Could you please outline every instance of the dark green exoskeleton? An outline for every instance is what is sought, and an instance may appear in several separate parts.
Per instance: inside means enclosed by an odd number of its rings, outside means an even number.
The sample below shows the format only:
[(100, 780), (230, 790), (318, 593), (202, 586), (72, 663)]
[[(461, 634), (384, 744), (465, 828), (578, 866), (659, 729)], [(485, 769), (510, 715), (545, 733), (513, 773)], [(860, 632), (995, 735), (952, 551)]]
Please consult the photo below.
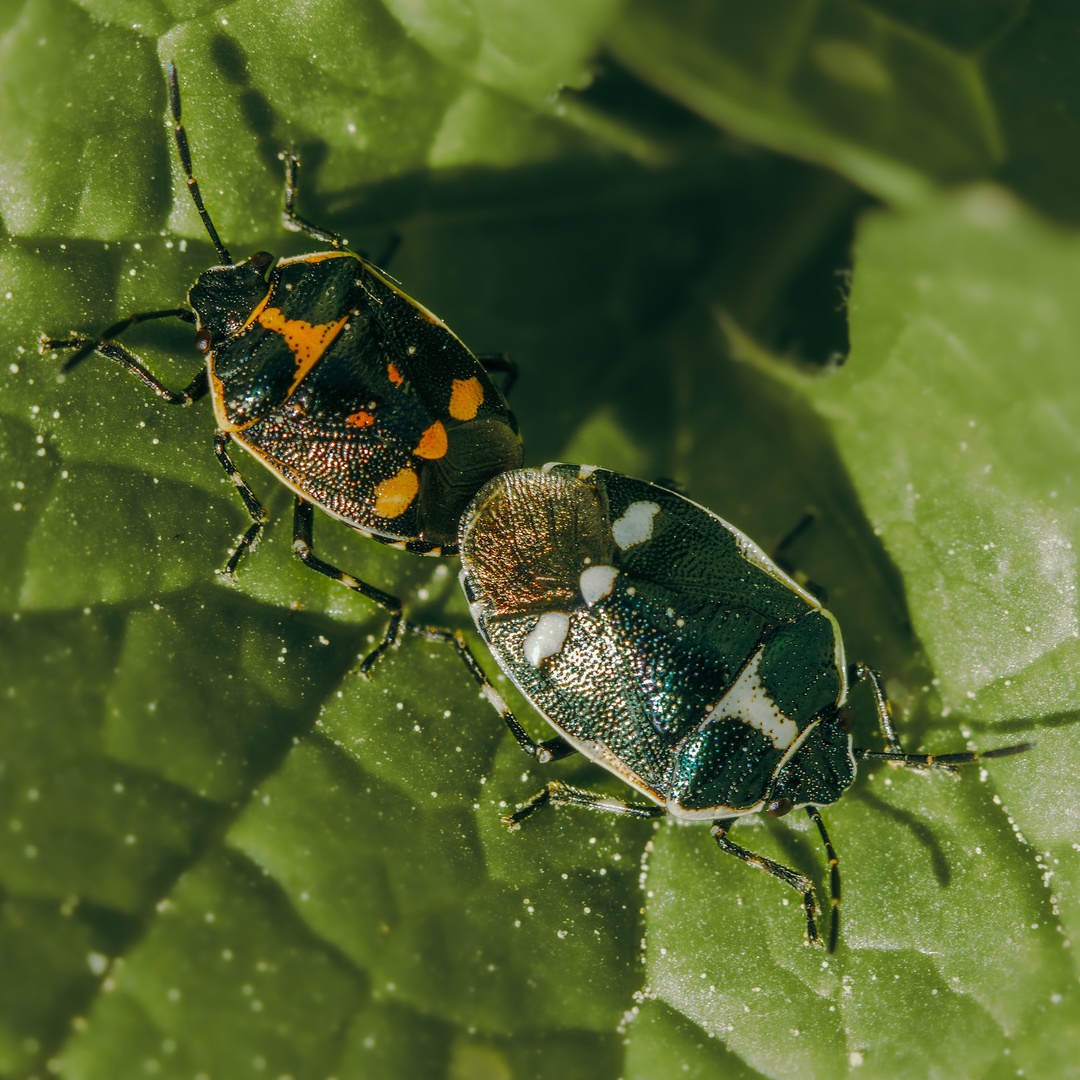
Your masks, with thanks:
[[(709, 822), (720, 849), (770, 873), (802, 894), (810, 942), (818, 942), (814, 891), (808, 877), (731, 842), (727, 833), (740, 816), (762, 811), (779, 817), (803, 806), (820, 831), (831, 870), (832, 915), (828, 943), (831, 952), (838, 941), (839, 863), (817, 807), (835, 802), (854, 780), (856, 760), (876, 759), (944, 769), (1027, 750), (1028, 744), (946, 755), (908, 755), (897, 740), (880, 676), (863, 664), (847, 666), (837, 620), (738, 529), (672, 490), (589, 466), (551, 465), (502, 474), (483, 487), (461, 522), (461, 581), (476, 625), (502, 669), (559, 734), (542, 744), (532, 740), (489, 686), (487, 692), (523, 748), (543, 763), (580, 751), (649, 798), (649, 803), (628, 803), (553, 782), (506, 820), (514, 827), (545, 804), (570, 804), (645, 818), (666, 815)], [(850, 679), (870, 680), (887, 751), (852, 748), (843, 709)]]
[[(206, 212), (194, 175), (181, 110), (176, 68), (169, 64), (169, 91), (178, 153), (192, 197), (222, 263), (201, 274), (188, 293), (188, 306), (135, 314), (93, 338), (42, 339), (41, 350), (75, 349), (62, 368), (66, 373), (93, 351), (118, 362), (170, 404), (188, 405), (209, 394), (217, 423), (214, 451), (236, 486), (252, 520), (224, 569), (231, 575), (264, 526), (267, 514), (237, 470), (228, 450), (231, 442), (244, 448), (295, 493), (293, 549), (306, 565), (373, 600), (391, 615), (385, 635), (360, 666), (363, 673), (398, 639), (402, 616), (400, 600), (318, 559), (312, 551), (313, 507), (318, 507), (374, 540), (421, 554), (456, 554), (457, 527), (464, 508), (487, 479), (522, 463), (522, 448), (516, 422), (487, 371), (514, 372), (503, 356), (478, 360), (440, 319), (403, 292), (368, 260), (345, 250), (340, 237), (314, 226), (295, 214), (296, 160), (287, 156), (284, 225), (328, 245), (331, 250), (280, 260), (263, 251), (235, 264)], [(134, 323), (168, 316), (196, 324), (195, 348), (206, 356), (206, 365), (183, 391), (170, 390), (114, 338)]]

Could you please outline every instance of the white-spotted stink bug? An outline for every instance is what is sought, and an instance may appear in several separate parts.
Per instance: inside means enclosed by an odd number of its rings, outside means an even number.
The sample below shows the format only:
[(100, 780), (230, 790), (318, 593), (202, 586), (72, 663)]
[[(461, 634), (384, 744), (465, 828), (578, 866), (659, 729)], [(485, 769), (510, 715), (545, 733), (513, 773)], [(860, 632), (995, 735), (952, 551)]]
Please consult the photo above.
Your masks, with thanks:
[[(390, 615), (385, 634), (361, 665), (362, 674), (398, 639), (403, 622), (400, 600), (316, 558), (312, 543), (314, 506), (375, 540), (421, 554), (455, 555), (458, 526), (464, 508), (487, 479), (522, 464), (522, 447), (515, 420), (488, 371), (514, 372), (504, 356), (478, 360), (440, 319), (410, 297), (364, 257), (346, 250), (338, 235), (315, 227), (296, 214), (296, 159), (287, 155), (283, 225), (329, 246), (327, 251), (281, 259), (262, 251), (235, 263), (212, 223), (195, 180), (181, 109), (177, 71), (169, 64), (169, 96), (177, 150), (190, 194), (222, 263), (201, 273), (188, 293), (188, 306), (133, 314), (95, 337), (42, 338), (40, 350), (74, 350), (61, 369), (66, 372), (94, 352), (118, 363), (171, 405), (188, 405), (209, 394), (216, 420), (215, 453), (246, 505), (251, 521), (224, 568), (231, 575), (266, 524), (267, 514), (238, 471), (229, 453), (230, 443), (241, 446), (295, 493), (293, 550), (306, 565), (371, 599)], [(115, 338), (134, 323), (173, 317), (196, 326), (195, 346), (207, 363), (183, 391), (169, 390)]]
[[(941, 770), (1025, 751), (1030, 744), (942, 755), (906, 754), (897, 738), (880, 675), (863, 664), (847, 665), (839, 626), (830, 612), (739, 530), (671, 489), (592, 467), (562, 464), (504, 473), (481, 489), (461, 522), (461, 580), (476, 626), (506, 675), (559, 734), (542, 744), (531, 739), (489, 685), (486, 690), (523, 749), (542, 763), (580, 752), (646, 796), (649, 802), (625, 802), (553, 781), (505, 821), (515, 827), (546, 804), (566, 804), (643, 818), (672, 817), (709, 822), (719, 849), (768, 872), (801, 894), (810, 942), (819, 943), (813, 885), (805, 875), (737, 845), (727, 835), (740, 816), (760, 812), (781, 816), (804, 807), (820, 833), (830, 868), (831, 916), (827, 947), (834, 952), (839, 937), (840, 865), (817, 807), (834, 803), (853, 782), (857, 761), (870, 759)], [(853, 748), (844, 708), (849, 683), (863, 678), (872, 688), (885, 751)]]

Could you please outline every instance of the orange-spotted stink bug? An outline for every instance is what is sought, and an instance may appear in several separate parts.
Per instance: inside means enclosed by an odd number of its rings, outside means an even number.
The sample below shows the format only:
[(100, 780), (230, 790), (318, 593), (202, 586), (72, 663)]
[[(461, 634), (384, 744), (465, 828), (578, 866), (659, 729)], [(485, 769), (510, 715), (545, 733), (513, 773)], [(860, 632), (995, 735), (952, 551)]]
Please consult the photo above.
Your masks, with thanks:
[[(500, 370), (512, 380), (513, 368), (503, 356), (479, 360), (440, 319), (410, 297), (372, 263), (347, 249), (336, 234), (317, 228), (296, 214), (296, 159), (287, 155), (283, 225), (328, 245), (329, 250), (280, 260), (263, 251), (235, 263), (212, 225), (195, 179), (181, 109), (177, 71), (168, 65), (169, 96), (177, 149), (190, 194), (222, 263), (201, 273), (188, 293), (188, 306), (134, 314), (94, 337), (42, 338), (40, 350), (75, 350), (61, 368), (65, 373), (93, 352), (117, 362), (170, 404), (188, 405), (209, 394), (216, 419), (215, 454), (238, 491), (252, 520), (223, 571), (232, 574), (265, 525), (267, 514), (238, 471), (228, 451), (232, 442), (244, 448), (295, 493), (293, 550), (306, 565), (373, 600), (391, 616), (384, 635), (360, 667), (364, 674), (398, 638), (403, 620), (400, 600), (318, 559), (311, 548), (314, 506), (375, 540), (421, 554), (456, 555), (458, 525), (465, 507), (487, 479), (521, 465), (523, 453), (516, 421), (487, 372)], [(115, 338), (135, 322), (174, 317), (196, 325), (195, 346), (207, 363), (183, 391), (169, 390)]]

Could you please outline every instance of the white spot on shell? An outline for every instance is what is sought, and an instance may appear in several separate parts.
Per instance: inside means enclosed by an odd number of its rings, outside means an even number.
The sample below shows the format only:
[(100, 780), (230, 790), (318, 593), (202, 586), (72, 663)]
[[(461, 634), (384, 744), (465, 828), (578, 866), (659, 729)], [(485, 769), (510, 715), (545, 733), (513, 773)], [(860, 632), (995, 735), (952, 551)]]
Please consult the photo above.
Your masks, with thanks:
[(639, 501), (628, 506), (622, 516), (613, 523), (612, 530), (614, 541), (619, 548), (624, 550), (628, 548), (648, 541), (652, 536), (655, 516), (660, 512), (660, 507), (657, 503), (649, 501)]
[(579, 580), (579, 587), (583, 598), (588, 606), (592, 606), (596, 601), (610, 594), (619, 572), (614, 566), (599, 565), (590, 567), (581, 573)]
[(598, 466), (590, 465), (581, 465), (579, 468), (579, 478), (583, 479), (587, 478), (597, 471)]
[(709, 714), (705, 722), (726, 717), (740, 720), (762, 733), (779, 750), (786, 750), (799, 735), (799, 729), (794, 721), (784, 715), (769, 695), (760, 678), (758, 670), (763, 650), (759, 649), (724, 696)]
[(569, 617), (566, 613), (548, 612), (540, 617), (531, 633), (524, 639), (523, 648), (526, 659), (534, 668), (538, 668), (542, 660), (559, 652), (564, 644), (569, 628)]

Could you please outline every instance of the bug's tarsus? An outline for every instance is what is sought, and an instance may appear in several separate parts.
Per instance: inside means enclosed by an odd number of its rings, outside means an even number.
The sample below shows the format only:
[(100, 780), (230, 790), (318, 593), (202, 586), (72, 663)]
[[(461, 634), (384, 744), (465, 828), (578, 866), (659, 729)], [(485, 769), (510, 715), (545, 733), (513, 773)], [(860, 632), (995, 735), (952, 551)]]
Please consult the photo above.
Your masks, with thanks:
[(876, 670), (863, 663), (859, 662), (851, 665), (850, 676), (852, 683), (865, 680), (870, 683), (875, 701), (879, 724), (888, 749), (884, 751), (878, 751), (868, 748), (854, 748), (852, 752), (856, 760), (880, 760), (914, 768), (935, 768), (952, 773), (958, 772), (961, 767), (983, 760), (1010, 756), (1024, 752), (1032, 748), (1035, 743), (1027, 742), (987, 750), (940, 754), (914, 754), (905, 752), (893, 724), (890, 705), (881, 676)]
[(501, 821), (515, 829), (525, 820), (538, 810), (550, 803), (552, 790), (559, 783), (554, 781), (548, 783), (544, 788), (518, 807), (513, 814), (502, 816)]
[(233, 261), (228, 249), (223, 245), (203, 202), (198, 183), (194, 176), (191, 156), (186, 133), (181, 120), (181, 102), (176, 64), (169, 60), (167, 66), (170, 108), (174, 123), (175, 141), (182, 168), (186, 177), (188, 189), (205, 228), (214, 246), (223, 265), (232, 265)]
[[(1032, 749), (1035, 745), (1035, 741), (1029, 741), (1018, 744), (996, 748), (980, 752), (975, 755), (975, 760), (1000, 758), (1014, 755)], [(951, 755), (943, 755), (946, 759)], [(939, 761), (943, 756), (939, 755)]]
[(279, 155), (285, 166), (285, 191), (282, 221), (284, 227), (291, 231), (303, 234), (321, 243), (329, 244), (334, 250), (343, 250), (348, 243), (338, 234), (315, 225), (297, 213), (295, 207), (298, 196), (298, 174), (299, 162), (297, 156), (290, 151)]
[(740, 846), (729, 839), (727, 833), (739, 818), (727, 818), (714, 821), (711, 829), (711, 833), (721, 851), (734, 856), (749, 865), (763, 870), (800, 893), (807, 922), (807, 938), (811, 944), (821, 944), (816, 925), (817, 904), (812, 884), (808, 878), (790, 868)]

